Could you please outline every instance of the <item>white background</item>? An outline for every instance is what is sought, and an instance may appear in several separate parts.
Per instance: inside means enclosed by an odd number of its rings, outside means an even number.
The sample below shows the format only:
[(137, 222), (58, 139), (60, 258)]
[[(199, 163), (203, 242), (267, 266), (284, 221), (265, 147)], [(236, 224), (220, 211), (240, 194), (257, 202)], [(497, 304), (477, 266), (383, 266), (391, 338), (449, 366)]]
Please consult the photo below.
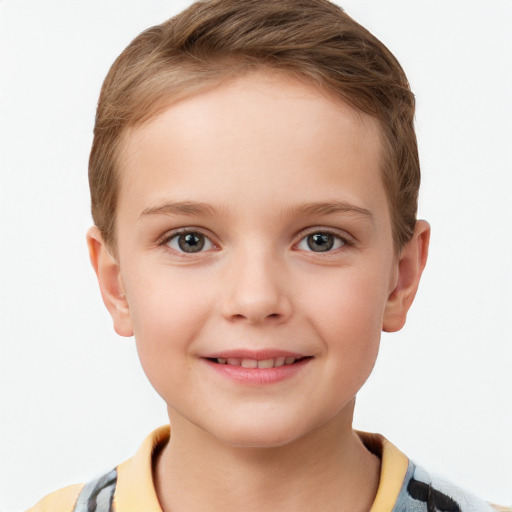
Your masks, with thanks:
[[(84, 235), (91, 222), (86, 177), (95, 106), (100, 86), (111, 62), (135, 35), (184, 8), (190, 2), (154, 0), (0, 0), (0, 438), (0, 511), (11, 512), (28, 507), (50, 490), (94, 477), (132, 455), (145, 435), (166, 420), (165, 407), (146, 381), (137, 361), (133, 340), (118, 338), (113, 332), (89, 266)], [(348, 0), (342, 3), (347, 12), (385, 42), (403, 64), (418, 100), (417, 126), (424, 177), (419, 215), (430, 220), (433, 232), (430, 260), (406, 329), (398, 334), (384, 337), (377, 369), (360, 395), (355, 424), (358, 429), (382, 432), (414, 460), (493, 501), (512, 505), (512, 374), (511, 370), (512, 342), (512, 0)]]

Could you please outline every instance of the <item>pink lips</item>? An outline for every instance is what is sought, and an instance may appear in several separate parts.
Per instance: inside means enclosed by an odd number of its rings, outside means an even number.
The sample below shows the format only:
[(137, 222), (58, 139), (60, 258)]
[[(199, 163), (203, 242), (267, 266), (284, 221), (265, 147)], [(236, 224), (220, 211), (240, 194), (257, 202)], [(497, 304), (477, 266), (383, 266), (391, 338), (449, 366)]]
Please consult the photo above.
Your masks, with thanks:
[(203, 357), (208, 366), (222, 375), (240, 383), (259, 385), (275, 383), (292, 377), (302, 370), (305, 365), (310, 362), (312, 358), (301, 354), (277, 350), (262, 350), (258, 351), (242, 350), (231, 350), (208, 354)]

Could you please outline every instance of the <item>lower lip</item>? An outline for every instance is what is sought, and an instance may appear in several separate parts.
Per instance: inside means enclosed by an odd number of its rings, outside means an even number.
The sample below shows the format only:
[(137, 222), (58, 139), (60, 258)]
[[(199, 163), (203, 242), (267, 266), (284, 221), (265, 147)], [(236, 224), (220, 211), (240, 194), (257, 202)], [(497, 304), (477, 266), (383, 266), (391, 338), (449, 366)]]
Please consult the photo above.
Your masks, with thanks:
[(267, 368), (247, 368), (240, 366), (235, 366), (224, 364), (216, 363), (210, 360), (205, 359), (206, 363), (213, 369), (223, 376), (240, 383), (255, 385), (266, 385), (276, 383), (291, 378), (301, 371), (313, 358), (305, 358), (291, 365), (284, 365), (279, 367)]

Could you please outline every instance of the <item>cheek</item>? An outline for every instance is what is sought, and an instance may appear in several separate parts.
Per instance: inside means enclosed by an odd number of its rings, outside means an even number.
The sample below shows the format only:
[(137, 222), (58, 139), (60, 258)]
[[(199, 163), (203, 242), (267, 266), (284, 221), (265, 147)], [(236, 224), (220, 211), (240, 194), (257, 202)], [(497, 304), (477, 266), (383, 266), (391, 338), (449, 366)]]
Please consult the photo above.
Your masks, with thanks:
[(159, 343), (173, 337), (182, 341), (187, 339), (186, 333), (193, 329), (202, 311), (206, 309), (206, 299), (204, 291), (197, 281), (185, 272), (176, 271), (168, 266), (155, 264), (151, 268), (143, 269), (136, 273), (128, 273), (132, 277), (125, 283), (126, 293), (136, 336), (147, 338), (151, 334), (150, 339)]
[(340, 379), (345, 379), (344, 386), (349, 380), (353, 385), (354, 389), (359, 388), (369, 375), (373, 367), (378, 353), (385, 305), (387, 297), (387, 281), (383, 280), (379, 272), (363, 274), (347, 269), (338, 271), (338, 276), (332, 276), (329, 286), (324, 287), (323, 293), (319, 293), (320, 287), (310, 287), (315, 291), (308, 295), (302, 310), (309, 312), (309, 320), (323, 343), (328, 357), (328, 364), (333, 374), (338, 375)]
[(195, 284), (172, 275), (168, 268), (158, 274), (149, 272), (143, 273), (125, 284), (137, 348), (142, 365), (150, 380), (156, 388), (158, 381), (169, 377), (169, 370), (174, 367), (186, 368), (191, 345), (205, 321), (210, 310), (207, 296)]
[(364, 338), (366, 334), (373, 332), (379, 333), (381, 329), (384, 310), (388, 294), (387, 285), (387, 280), (383, 279), (384, 271), (362, 272), (357, 269), (339, 269), (325, 277), (323, 284), (317, 280), (313, 285), (304, 288), (310, 291), (304, 295), (304, 299), (307, 303), (302, 310), (313, 312), (312, 317), (318, 319), (319, 327), (342, 335), (346, 334), (348, 338)]

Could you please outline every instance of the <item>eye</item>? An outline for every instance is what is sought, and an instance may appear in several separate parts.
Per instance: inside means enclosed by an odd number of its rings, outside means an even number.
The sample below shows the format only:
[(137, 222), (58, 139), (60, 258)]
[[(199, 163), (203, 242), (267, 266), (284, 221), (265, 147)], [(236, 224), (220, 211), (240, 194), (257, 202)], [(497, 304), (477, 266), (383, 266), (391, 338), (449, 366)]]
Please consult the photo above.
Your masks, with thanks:
[(302, 239), (297, 246), (301, 250), (317, 252), (326, 252), (334, 250), (349, 244), (348, 244), (347, 240), (339, 236), (329, 232), (314, 232), (316, 233), (311, 233)]
[(164, 244), (178, 252), (187, 253), (197, 253), (205, 250), (209, 250), (213, 248), (213, 244), (206, 236), (201, 233), (193, 231), (186, 231), (171, 236)]

